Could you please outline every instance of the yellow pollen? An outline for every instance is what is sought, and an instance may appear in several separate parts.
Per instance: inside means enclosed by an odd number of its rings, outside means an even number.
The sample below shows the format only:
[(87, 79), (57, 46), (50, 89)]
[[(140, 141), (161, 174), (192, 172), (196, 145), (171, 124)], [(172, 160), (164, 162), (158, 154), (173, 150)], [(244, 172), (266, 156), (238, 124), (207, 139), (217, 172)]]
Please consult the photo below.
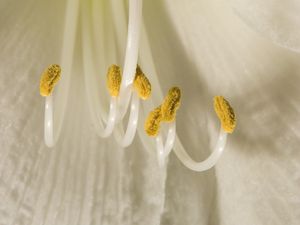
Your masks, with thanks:
[(145, 100), (149, 98), (151, 94), (151, 84), (148, 79), (143, 72), (139, 66), (140, 65), (137, 65), (135, 77), (134, 82), (133, 84), (134, 88), (138, 94), (141, 99)]
[(233, 108), (232, 108), (227, 100), (222, 96), (215, 96), (214, 99), (214, 108), (217, 115), (221, 123), (221, 125), (224, 131), (228, 133), (232, 133), (234, 130), (236, 126), (236, 119)]
[(176, 112), (180, 105), (181, 96), (181, 92), (179, 88), (178, 87), (174, 87), (170, 89), (166, 97), (165, 98), (163, 103), (161, 107), (162, 116), (162, 120), (166, 122), (170, 122), (174, 121), (176, 116)]
[(146, 132), (149, 136), (157, 136), (158, 132), (159, 133), (161, 118), (162, 120), (161, 110), (161, 105), (154, 109), (154, 110), (150, 112), (145, 122), (144, 127), (144, 128)]
[(59, 65), (53, 64), (44, 70), (44, 71), (41, 76), (40, 83), (40, 95), (45, 97), (51, 95), (52, 91), (53, 91), (54, 87), (59, 80), (60, 78), (61, 73), (61, 69)]
[(107, 87), (109, 91), (110, 95), (115, 97), (119, 95), (120, 88), (122, 77), (120, 69), (120, 67), (116, 65), (111, 65), (108, 70), (107, 75)]

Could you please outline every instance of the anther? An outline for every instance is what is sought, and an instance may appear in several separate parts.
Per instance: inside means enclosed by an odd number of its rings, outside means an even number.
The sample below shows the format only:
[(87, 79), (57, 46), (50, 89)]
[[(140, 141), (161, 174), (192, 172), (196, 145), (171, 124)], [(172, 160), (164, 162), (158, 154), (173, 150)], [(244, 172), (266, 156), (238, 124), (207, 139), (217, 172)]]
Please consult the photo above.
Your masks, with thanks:
[(154, 110), (150, 112), (145, 122), (144, 127), (144, 128), (146, 132), (149, 136), (157, 136), (158, 132), (159, 133), (161, 118), (162, 120), (161, 107), (162, 106), (158, 106), (158, 107), (154, 109)]
[(222, 96), (215, 96), (214, 99), (214, 108), (217, 115), (221, 123), (221, 125), (224, 131), (228, 133), (232, 133), (234, 130), (236, 126), (236, 119), (235, 114), (233, 109), (230, 105), (228, 101)]
[(40, 83), (40, 95), (45, 97), (51, 95), (52, 91), (53, 91), (54, 87), (59, 80), (60, 78), (61, 73), (61, 69), (59, 65), (55, 64), (53, 64), (44, 70), (44, 71), (41, 76)]
[(165, 98), (163, 103), (161, 107), (162, 119), (162, 120), (166, 122), (170, 122), (174, 121), (176, 116), (176, 112), (180, 105), (181, 96), (181, 92), (179, 88), (178, 87), (174, 87), (170, 89), (166, 97)]
[(151, 84), (148, 79), (143, 72), (139, 66), (140, 65), (137, 65), (135, 77), (133, 84), (134, 88), (138, 94), (138, 95), (141, 99), (145, 100), (149, 98), (151, 94)]
[(115, 97), (119, 95), (120, 88), (122, 77), (120, 69), (120, 67), (116, 65), (111, 65), (108, 70), (107, 75), (107, 87), (109, 91), (110, 95)]

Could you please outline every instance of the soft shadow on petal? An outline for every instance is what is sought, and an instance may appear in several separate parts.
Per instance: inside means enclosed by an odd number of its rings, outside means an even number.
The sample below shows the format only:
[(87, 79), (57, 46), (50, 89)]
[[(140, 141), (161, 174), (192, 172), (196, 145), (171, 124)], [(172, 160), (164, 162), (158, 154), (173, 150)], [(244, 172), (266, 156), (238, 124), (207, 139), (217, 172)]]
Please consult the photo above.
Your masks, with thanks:
[(279, 45), (294, 51), (299, 52), (300, 50), (300, 33), (299, 29), (300, 25), (300, 2), (297, 0), (288, 0), (284, 1), (278, 0), (231, 0), (231, 2), (233, 9), (240, 18), (247, 24), (252, 28)]

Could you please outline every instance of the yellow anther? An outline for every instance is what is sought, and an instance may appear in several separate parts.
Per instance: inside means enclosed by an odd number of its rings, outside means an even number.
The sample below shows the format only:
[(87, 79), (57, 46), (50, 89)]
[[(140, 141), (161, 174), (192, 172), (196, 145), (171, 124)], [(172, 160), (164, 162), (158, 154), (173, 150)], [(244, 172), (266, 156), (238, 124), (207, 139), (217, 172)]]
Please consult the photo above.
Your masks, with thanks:
[(40, 95), (43, 96), (47, 96), (51, 95), (52, 91), (53, 91), (54, 87), (59, 80), (60, 78), (61, 73), (61, 69), (59, 65), (53, 64), (54, 65), (50, 65), (47, 69), (46, 68), (42, 74), (40, 81)]
[(122, 77), (120, 69), (120, 67), (116, 65), (111, 65), (108, 70), (107, 75), (107, 87), (111, 96), (115, 96), (115, 97), (119, 95), (120, 88)]
[(166, 122), (170, 122), (174, 121), (176, 116), (176, 112), (180, 105), (181, 96), (181, 92), (179, 88), (178, 87), (174, 87), (170, 89), (166, 97), (165, 98), (163, 103), (161, 107), (162, 116), (162, 120)]
[(145, 122), (144, 127), (144, 128), (146, 132), (149, 136), (157, 136), (158, 132), (159, 133), (161, 118), (162, 120), (161, 110), (161, 106), (158, 107), (154, 109), (154, 110), (150, 112)]
[(141, 98), (144, 100), (148, 99), (150, 97), (151, 93), (151, 84), (148, 79), (143, 72), (139, 66), (140, 65), (137, 65), (135, 77), (133, 85), (135, 90), (136, 90), (140, 98)]
[(215, 96), (214, 99), (214, 108), (217, 115), (221, 123), (221, 125), (224, 131), (228, 133), (232, 133), (234, 130), (236, 126), (236, 120), (233, 108), (232, 108), (227, 100), (222, 96)]

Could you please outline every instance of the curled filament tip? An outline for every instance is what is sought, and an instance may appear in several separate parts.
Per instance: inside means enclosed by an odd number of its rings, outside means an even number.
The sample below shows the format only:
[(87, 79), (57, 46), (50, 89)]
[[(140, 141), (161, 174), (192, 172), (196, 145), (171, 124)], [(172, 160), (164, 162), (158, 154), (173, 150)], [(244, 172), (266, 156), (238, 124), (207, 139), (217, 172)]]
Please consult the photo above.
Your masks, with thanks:
[(146, 132), (149, 136), (157, 136), (157, 135), (159, 132), (160, 127), (160, 123), (162, 119), (161, 108), (161, 106), (156, 107), (154, 110), (150, 112), (145, 122), (144, 127), (144, 128)]
[(115, 97), (119, 95), (120, 87), (122, 78), (121, 74), (120, 67), (116, 65), (111, 65), (108, 70), (107, 75), (107, 87), (109, 91), (110, 95)]
[(149, 98), (151, 94), (151, 84), (148, 79), (143, 72), (139, 66), (140, 65), (137, 65), (135, 77), (134, 82), (133, 84), (134, 88), (138, 94), (138, 95), (141, 99), (145, 100)]
[(52, 91), (53, 91), (54, 87), (59, 80), (60, 78), (61, 73), (61, 69), (59, 65), (55, 64), (53, 64), (44, 70), (44, 71), (41, 76), (40, 83), (40, 95), (45, 97), (51, 95)]
[(172, 87), (165, 98), (163, 103), (161, 107), (162, 116), (162, 120), (166, 122), (170, 122), (174, 121), (176, 116), (176, 112), (180, 105), (181, 96), (181, 92), (179, 88), (177, 87)]
[(228, 101), (222, 96), (215, 96), (214, 99), (214, 108), (217, 115), (221, 123), (221, 125), (224, 131), (228, 133), (232, 133), (234, 130), (236, 126), (236, 119), (235, 114), (233, 109), (230, 105)]

